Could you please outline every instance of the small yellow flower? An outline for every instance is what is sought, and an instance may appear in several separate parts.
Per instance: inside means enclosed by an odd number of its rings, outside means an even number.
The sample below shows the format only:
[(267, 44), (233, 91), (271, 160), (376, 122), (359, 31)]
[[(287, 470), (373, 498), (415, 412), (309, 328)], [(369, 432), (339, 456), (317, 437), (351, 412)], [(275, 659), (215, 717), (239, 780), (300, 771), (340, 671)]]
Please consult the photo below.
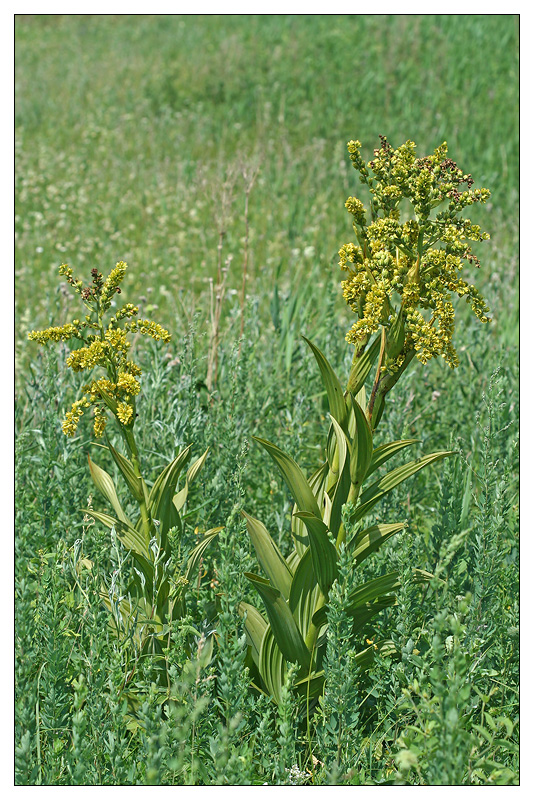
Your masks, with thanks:
[(103, 434), (106, 426), (107, 420), (105, 412), (102, 410), (100, 406), (95, 406), (94, 411), (94, 433), (97, 438), (101, 437)]
[(124, 402), (120, 402), (117, 407), (117, 417), (123, 425), (128, 425), (133, 415), (133, 408), (128, 404)]
[(71, 437), (75, 435), (80, 419), (83, 415), (85, 409), (90, 405), (86, 397), (84, 396), (79, 400), (74, 402), (71, 408), (71, 411), (67, 412), (64, 420), (62, 426), (63, 433), (67, 436)]
[(138, 381), (130, 374), (126, 372), (120, 372), (117, 383), (117, 389), (125, 394), (135, 396), (140, 392), (140, 385)]

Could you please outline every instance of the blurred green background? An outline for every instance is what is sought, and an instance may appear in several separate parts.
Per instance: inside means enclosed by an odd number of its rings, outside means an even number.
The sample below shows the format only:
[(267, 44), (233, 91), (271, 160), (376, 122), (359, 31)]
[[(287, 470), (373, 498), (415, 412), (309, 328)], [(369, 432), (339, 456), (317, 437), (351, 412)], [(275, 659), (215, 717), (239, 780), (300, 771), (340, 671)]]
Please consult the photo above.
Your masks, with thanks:
[[(249, 289), (261, 318), (275, 279), (289, 294), (305, 281), (313, 298), (308, 314), (317, 313), (325, 286), (339, 284), (336, 252), (353, 235), (343, 202), (360, 187), (346, 154), (346, 141), (359, 138), (368, 157), (383, 133), (395, 147), (408, 138), (416, 141), (420, 156), (447, 140), (450, 156), (493, 192), (490, 204), (477, 211), (477, 219), (492, 235), (492, 244), (484, 246), (483, 275), (473, 276), (492, 302), (502, 297), (502, 313), (492, 327), (509, 343), (517, 341), (518, 63), (518, 15), (223, 15), (219, 16), (111, 15), (36, 15), (16, 18), (16, 268), (18, 365), (26, 363), (26, 330), (67, 320), (70, 300), (57, 288), (57, 266), (64, 261), (85, 274), (95, 265), (105, 272), (120, 258), (129, 262), (128, 294), (145, 296), (144, 311), (153, 312), (173, 333), (184, 334), (194, 312), (208, 317), (208, 278), (215, 277), (224, 181), (230, 176), (234, 191), (224, 215), (224, 259), (231, 257), (223, 317), (236, 318), (245, 232), (243, 167), (260, 165), (249, 204)], [(339, 300), (339, 314), (350, 316)]]

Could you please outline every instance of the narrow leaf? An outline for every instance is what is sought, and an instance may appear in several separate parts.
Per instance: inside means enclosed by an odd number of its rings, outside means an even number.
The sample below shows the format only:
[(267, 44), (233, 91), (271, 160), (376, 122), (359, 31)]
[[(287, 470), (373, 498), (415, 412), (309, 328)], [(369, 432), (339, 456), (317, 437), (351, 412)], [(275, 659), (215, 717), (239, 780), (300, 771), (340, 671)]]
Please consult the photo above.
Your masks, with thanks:
[(279, 468), (287, 484), (300, 511), (308, 511), (321, 519), (321, 515), (315, 497), (305, 477), (300, 468), (292, 458), (284, 453), (275, 445), (266, 440), (257, 437), (253, 437), (256, 441), (264, 447), (271, 456)]
[(371, 508), (389, 492), (398, 485), (428, 465), (451, 455), (453, 455), (453, 451), (440, 451), (422, 457), (399, 467), (388, 473), (365, 490), (360, 497), (360, 504), (356, 509), (352, 517), (352, 522), (359, 520), (369, 512)]
[(364, 352), (359, 358), (353, 360), (347, 388), (354, 397), (365, 383), (365, 382), (379, 353), (381, 341), (381, 334), (379, 334), (374, 341)]
[(224, 528), (221, 526), (207, 531), (201, 540), (193, 549), (189, 557), (185, 574), (185, 578), (190, 582), (198, 573), (199, 565), (205, 551), (220, 531)]
[(296, 515), (302, 519), (308, 530), (310, 545), (310, 550), (314, 574), (323, 594), (327, 594), (338, 573), (337, 563), (338, 557), (337, 551), (335, 547), (328, 537), (328, 528), (323, 522), (308, 512), (300, 512)]
[(126, 481), (134, 497), (138, 502), (142, 502), (144, 498), (142, 483), (140, 478), (135, 473), (133, 466), (130, 461), (113, 447), (108, 440), (108, 447), (118, 467)]
[(339, 380), (331, 366), (326, 358), (316, 345), (303, 336), (304, 339), (312, 351), (316, 359), (327, 394), (330, 412), (331, 416), (335, 418), (342, 427), (346, 418), (346, 408), (344, 398), (344, 393)]
[(372, 457), (368, 468), (365, 477), (369, 477), (373, 472), (381, 466), (395, 454), (405, 448), (413, 445), (419, 442), (421, 440), (413, 439), (408, 439), (391, 442), (381, 445), (373, 450)]
[(293, 575), (281, 553), (262, 522), (241, 511), (247, 522), (247, 528), (259, 562), (273, 586), (280, 591), (286, 601), (289, 597)]
[(383, 543), (389, 539), (390, 537), (404, 529), (405, 523), (394, 523), (392, 524), (379, 524), (369, 527), (355, 535), (349, 544), (349, 548), (352, 552), (356, 565), (358, 565), (368, 557), (372, 553), (377, 551)]
[(244, 622), (244, 626), (248, 644), (251, 648), (252, 657), (256, 666), (259, 666), (259, 660), (261, 644), (266, 629), (268, 625), (261, 613), (253, 606), (242, 601), (238, 606), (238, 613), (245, 617)]
[(282, 653), (288, 661), (297, 662), (304, 667), (308, 667), (310, 662), (310, 654), (288, 606), (284, 600), (279, 590), (273, 587), (270, 583), (259, 576), (247, 572), (245, 575), (262, 597), (273, 634)]
[(121, 507), (112, 478), (105, 470), (101, 468), (88, 456), (89, 467), (91, 476), (96, 487), (104, 496), (109, 501), (118, 517), (122, 521), (127, 523), (128, 521)]

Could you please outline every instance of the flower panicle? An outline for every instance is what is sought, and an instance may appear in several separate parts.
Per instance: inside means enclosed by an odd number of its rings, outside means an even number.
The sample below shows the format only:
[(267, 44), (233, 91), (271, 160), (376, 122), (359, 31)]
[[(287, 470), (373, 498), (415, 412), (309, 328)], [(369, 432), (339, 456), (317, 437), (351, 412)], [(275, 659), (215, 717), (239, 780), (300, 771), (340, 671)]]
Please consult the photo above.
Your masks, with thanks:
[(83, 321), (76, 319), (67, 324), (29, 333), (29, 339), (43, 345), (53, 342), (67, 342), (73, 339), (79, 339), (83, 345), (71, 350), (65, 364), (76, 373), (98, 369), (104, 373), (90, 380), (83, 388), (84, 394), (80, 400), (75, 401), (66, 415), (62, 425), (63, 432), (68, 436), (74, 436), (85, 410), (91, 406), (94, 411), (93, 431), (96, 437), (103, 436), (110, 411), (122, 427), (131, 427), (136, 419), (135, 400), (142, 388), (139, 379), (143, 370), (128, 357), (131, 346), (128, 335), (132, 333), (147, 335), (158, 341), (170, 342), (170, 333), (155, 321), (137, 318), (139, 311), (138, 305), (127, 303), (113, 310), (111, 318), (107, 313), (114, 304), (113, 296), (121, 292), (121, 285), (128, 267), (125, 261), (119, 261), (106, 277), (96, 268), (91, 269), (91, 283), (86, 285), (74, 275), (71, 267), (63, 263), (59, 268), (59, 272), (80, 296), (89, 313)]
[[(339, 265), (348, 275), (342, 282), (343, 297), (358, 318), (346, 335), (347, 341), (359, 347), (383, 325), (386, 330), (386, 350), (382, 369), (395, 374), (412, 354), (423, 363), (440, 355), (452, 368), (458, 365), (458, 357), (452, 342), (454, 327), (453, 295), (464, 298), (480, 321), (487, 323), (489, 308), (477, 288), (459, 277), (465, 266), (481, 265), (470, 243), (486, 241), (490, 235), (462, 215), (462, 211), (475, 203), (485, 203), (491, 195), (487, 189), (474, 187), (474, 179), (448, 157), (448, 143), (444, 142), (429, 156), (417, 157), (415, 143), (409, 140), (395, 150), (383, 135), (371, 161), (366, 163), (361, 154), (361, 143), (354, 139), (347, 144), (350, 160), (371, 193), (371, 222), (366, 222), (367, 211), (360, 200), (350, 195), (344, 206), (353, 218), (353, 226), (358, 238), (358, 245), (350, 242), (339, 249)], [(401, 200), (411, 203), (413, 216), (402, 222), (399, 205)]]

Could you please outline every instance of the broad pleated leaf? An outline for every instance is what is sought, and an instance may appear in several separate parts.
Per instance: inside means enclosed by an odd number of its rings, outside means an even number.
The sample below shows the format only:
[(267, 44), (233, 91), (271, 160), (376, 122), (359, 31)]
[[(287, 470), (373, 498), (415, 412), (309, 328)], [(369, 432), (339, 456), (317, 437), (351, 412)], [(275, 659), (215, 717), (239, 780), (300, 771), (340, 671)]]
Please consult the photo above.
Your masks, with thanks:
[(113, 481), (111, 477), (105, 470), (100, 467), (88, 457), (90, 473), (94, 483), (97, 488), (111, 504), (118, 518), (122, 521), (129, 524), (119, 501)]
[(279, 591), (268, 582), (259, 576), (247, 572), (245, 575), (262, 597), (273, 634), (282, 653), (288, 661), (297, 662), (302, 666), (309, 666), (310, 656), (296, 622), (287, 604)]
[(281, 692), (285, 681), (286, 669), (285, 660), (276, 640), (270, 624), (266, 629), (262, 641), (260, 649), (259, 665), (258, 666), (261, 677), (269, 694), (274, 698), (278, 704), (281, 700)]
[(294, 687), (295, 689), (302, 698), (315, 698), (320, 697), (323, 693), (325, 679), (324, 670), (319, 672), (313, 671), (309, 676), (307, 675), (303, 678), (295, 682)]
[[(374, 616), (385, 608), (397, 604), (397, 597), (393, 595), (380, 595), (372, 602), (365, 603), (356, 607), (349, 612), (354, 621), (353, 633), (356, 633), (370, 621)], [(328, 606), (326, 605), (316, 611), (313, 617), (313, 623), (318, 627), (328, 624)]]
[(282, 596), (287, 600), (291, 590), (292, 573), (277, 546), (269, 534), (263, 523), (242, 511), (247, 523), (247, 528), (259, 562), (272, 585), (281, 592)]
[(248, 645), (251, 647), (251, 654), (255, 664), (259, 667), (259, 661), (261, 645), (268, 624), (260, 612), (253, 606), (242, 601), (238, 606), (238, 613), (242, 616), (246, 616), (244, 620), (244, 626)]
[(205, 452), (189, 467), (186, 477), (189, 484), (191, 486), (200, 472), (206, 460), (209, 451), (208, 447)]
[(112, 446), (108, 440), (108, 447), (118, 467), (126, 481), (133, 495), (138, 502), (142, 502), (144, 498), (142, 483), (142, 480), (135, 473), (132, 463)]
[(327, 394), (330, 412), (331, 416), (335, 418), (340, 425), (343, 426), (346, 418), (346, 408), (344, 398), (344, 393), (339, 380), (325, 356), (310, 340), (303, 336), (304, 339), (312, 351), (316, 359)]
[[(327, 460), (316, 470), (308, 480), (308, 483), (316, 500), (319, 509), (321, 509), (325, 490), (326, 480), (330, 469)], [(295, 503), (293, 510), (292, 517), (292, 532), (298, 556), (302, 556), (309, 544), (307, 531), (302, 521), (294, 515), (299, 509)]]
[(373, 450), (372, 457), (368, 468), (365, 477), (369, 477), (372, 473), (398, 452), (405, 448), (413, 445), (419, 442), (421, 440), (413, 439), (407, 439), (384, 444), (378, 447)]
[(300, 468), (293, 459), (282, 451), (275, 445), (266, 440), (257, 437), (253, 437), (256, 441), (264, 447), (271, 456), (279, 468), (287, 484), (300, 511), (307, 511), (314, 514), (319, 518), (321, 518), (317, 502), (311, 489), (305, 477)]
[(367, 625), (373, 617), (384, 609), (397, 604), (397, 597), (393, 594), (389, 595), (379, 596), (374, 602), (365, 604), (364, 606), (360, 606), (352, 615), (354, 620), (353, 632), (355, 635)]
[(381, 334), (379, 334), (371, 344), (358, 359), (353, 360), (348, 384), (350, 392), (354, 397), (357, 394), (365, 382), (379, 353), (381, 340)]
[(379, 524), (369, 527), (355, 535), (349, 544), (349, 548), (352, 552), (356, 566), (363, 561), (372, 553), (377, 551), (383, 543), (389, 539), (390, 537), (404, 529), (405, 523), (394, 523), (392, 524)]
[(401, 587), (398, 577), (398, 572), (395, 571), (366, 582), (358, 586), (350, 592), (346, 608), (348, 613), (352, 614), (358, 611), (359, 607), (374, 601), (377, 598)]
[(289, 607), (297, 623), (302, 636), (306, 639), (321, 591), (314, 572), (310, 548), (307, 548), (300, 560), (294, 572), (289, 601)]
[(339, 460), (339, 475), (337, 480), (332, 498), (332, 504), (328, 526), (336, 540), (342, 519), (342, 510), (343, 506), (347, 501), (351, 483), (350, 473), (351, 465), (351, 460), (349, 456), (349, 448), (345, 433), (335, 419), (332, 417), (332, 423), (336, 437)]
[(360, 497), (360, 504), (352, 517), (352, 521), (357, 521), (367, 514), (374, 505), (380, 500), (390, 491), (405, 480), (415, 474), (426, 466), (436, 461), (440, 460), (453, 454), (453, 451), (440, 451), (422, 457), (399, 467), (388, 473), (365, 490)]
[(338, 557), (337, 551), (335, 547), (328, 537), (328, 528), (323, 522), (308, 512), (300, 512), (296, 515), (302, 519), (308, 530), (310, 545), (310, 550), (314, 574), (323, 594), (327, 594), (338, 573), (337, 563)]

